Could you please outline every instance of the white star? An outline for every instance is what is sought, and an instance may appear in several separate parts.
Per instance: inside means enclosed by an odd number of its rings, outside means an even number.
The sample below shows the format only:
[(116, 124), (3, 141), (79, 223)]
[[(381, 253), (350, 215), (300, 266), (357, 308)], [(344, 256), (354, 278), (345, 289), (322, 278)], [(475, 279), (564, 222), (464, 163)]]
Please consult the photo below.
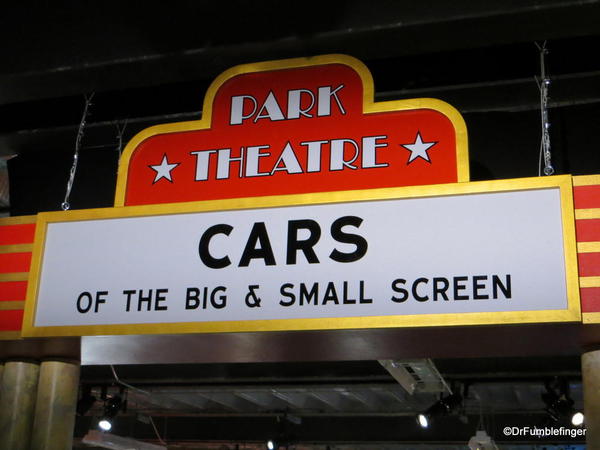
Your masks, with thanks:
[(167, 179), (170, 182), (172, 182), (171, 171), (181, 163), (177, 163), (169, 164), (166, 154), (164, 154), (160, 165), (149, 165), (150, 168), (156, 171), (156, 175), (153, 184), (163, 178)]
[(413, 144), (399, 144), (403, 147), (410, 151), (411, 153), (407, 164), (409, 164), (419, 157), (423, 159), (428, 162), (431, 162), (428, 155), (427, 151), (438, 142), (423, 142), (419, 131), (417, 133), (415, 140)]

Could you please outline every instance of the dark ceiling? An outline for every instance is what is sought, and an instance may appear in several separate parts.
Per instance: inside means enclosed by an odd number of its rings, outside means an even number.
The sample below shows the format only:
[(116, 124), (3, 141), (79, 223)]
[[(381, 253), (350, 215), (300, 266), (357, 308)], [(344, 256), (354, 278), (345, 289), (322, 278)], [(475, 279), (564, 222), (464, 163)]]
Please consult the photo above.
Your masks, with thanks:
[(12, 215), (20, 215), (58, 208), (62, 200), (85, 95), (95, 91), (71, 203), (74, 208), (112, 205), (121, 133), (124, 142), (148, 125), (199, 118), (204, 91), (215, 76), (233, 65), (256, 61), (331, 53), (346, 53), (363, 60), (373, 73), (377, 100), (432, 97), (447, 101), (463, 112), (469, 131), (472, 180), (537, 176), (540, 127), (539, 94), (535, 77), (540, 75), (539, 53), (535, 43), (548, 42), (547, 67), (552, 80), (550, 95), (554, 163), (559, 173), (586, 174), (598, 172), (600, 153), (588, 151), (594, 147), (600, 75), (600, 61), (594, 57), (600, 40), (597, 27), (600, 5), (595, 1), (525, 1), (447, 2), (439, 0), (415, 2), (379, 1), (367, 6), (362, 2), (304, 2), (293, 9), (278, 1), (230, 2), (225, 5), (203, 2), (176, 2), (167, 9), (162, 2), (128, 2), (111, 7), (109, 3), (79, 2), (67, 9), (49, 5), (33, 7), (15, 3), (7, 7), (1, 19), (0, 38), (5, 44), (0, 50), (0, 155), (21, 155), (10, 161)]
[[(87, 94), (95, 92), (71, 198), (73, 209), (112, 206), (120, 143), (149, 125), (198, 118), (206, 88), (217, 75), (231, 66), (250, 62), (331, 53), (345, 53), (361, 59), (373, 73), (377, 100), (435, 96), (452, 104), (464, 115), (468, 129), (472, 180), (537, 176), (541, 129), (537, 81), (540, 74), (539, 44), (546, 42), (550, 90), (552, 154), (557, 173), (600, 174), (600, 57), (600, 3), (592, 0), (490, 0), (475, 3), (467, 0), (284, 2), (266, 1), (72, 2), (69, 8), (49, 2), (3, 4), (0, 26), (0, 156), (8, 158), (11, 216), (61, 209), (78, 127)], [(121, 415), (115, 433), (158, 442), (153, 428), (144, 417), (154, 416), (159, 434), (169, 442), (169, 448), (255, 448), (272, 435), (302, 448), (337, 449), (463, 448), (481, 420), (495, 439), (510, 448), (531, 448), (541, 440), (509, 438), (502, 435), (502, 426), (543, 425), (549, 418), (541, 398), (545, 381), (560, 376), (568, 381), (576, 406), (581, 407), (581, 379), (578, 353), (559, 356), (433, 359), (442, 377), (465, 395), (464, 407), (425, 432), (417, 427), (413, 416), (437, 400), (437, 395), (426, 394), (410, 399), (378, 361), (287, 362), (116, 366), (119, 378), (139, 389), (128, 389), (129, 410)], [(100, 396), (104, 387), (110, 397), (121, 389), (108, 365), (82, 367), (82, 385)], [(77, 422), (76, 435), (80, 440), (102, 409), (100, 401)], [(582, 443), (582, 439), (542, 440), (546, 446)], [(506, 342), (507, 350), (519, 343)]]

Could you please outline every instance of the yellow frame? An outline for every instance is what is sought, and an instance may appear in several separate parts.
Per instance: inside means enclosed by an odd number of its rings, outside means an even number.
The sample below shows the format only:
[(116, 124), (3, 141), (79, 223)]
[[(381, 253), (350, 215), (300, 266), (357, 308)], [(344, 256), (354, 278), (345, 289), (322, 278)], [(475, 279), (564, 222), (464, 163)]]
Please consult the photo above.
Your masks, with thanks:
[(211, 125), (213, 102), (217, 92), (225, 82), (234, 77), (242, 74), (329, 64), (343, 64), (351, 67), (361, 76), (363, 87), (363, 114), (420, 109), (431, 109), (442, 113), (450, 120), (454, 127), (456, 135), (456, 153), (458, 182), (469, 182), (469, 169), (468, 144), (465, 122), (460, 113), (453, 107), (447, 103), (440, 100), (428, 98), (420, 98), (405, 100), (378, 102), (374, 102), (374, 86), (372, 76), (368, 68), (359, 60), (347, 55), (335, 54), (304, 58), (299, 58), (255, 63), (236, 66), (225, 71), (212, 82), (205, 95), (201, 119), (193, 121), (187, 121), (157, 125), (144, 129), (132, 138), (126, 146), (120, 158), (115, 197), (115, 207), (124, 206), (126, 191), (129, 163), (135, 149), (145, 140), (153, 136), (169, 133), (209, 129)]
[(25, 216), (20, 216), (8, 217), (0, 218), (0, 226), (10, 225), (14, 225), (31, 224), (36, 222), (37, 215), (23, 215)]
[[(571, 176), (561, 176), (407, 187), (249, 198), (210, 201), (59, 212), (39, 213), (38, 218), (22, 335), (27, 337), (46, 336), (117, 335), (124, 334), (164, 334), (312, 330), (447, 326), (452, 325), (478, 325), (581, 321)], [(327, 204), (344, 202), (426, 197), (553, 188), (560, 188), (568, 307), (564, 310), (520, 311), (418, 315), (299, 319), (148, 324), (89, 325), (83, 326), (39, 327), (34, 326), (38, 284), (41, 271), (46, 229), (48, 223), (186, 213), (304, 205), (309, 204)]]

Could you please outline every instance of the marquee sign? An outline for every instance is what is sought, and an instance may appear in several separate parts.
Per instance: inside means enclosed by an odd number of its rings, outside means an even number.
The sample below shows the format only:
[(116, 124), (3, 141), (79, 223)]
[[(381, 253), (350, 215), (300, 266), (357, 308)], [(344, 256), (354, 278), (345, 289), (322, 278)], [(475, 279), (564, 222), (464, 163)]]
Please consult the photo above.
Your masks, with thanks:
[(467, 137), (464, 121), (454, 108), (440, 100), (426, 99), (374, 102), (373, 77), (360, 61), (345, 55), (328, 55), (311, 58), (295, 59), (238, 66), (226, 71), (213, 82), (206, 94), (201, 120), (150, 127), (134, 137), (124, 150), (118, 177), (115, 206), (167, 203), (257, 196), (462, 182), (469, 180)]
[(0, 219), (0, 338), (14, 338), (22, 324), (21, 336), (59, 336), (379, 328), (581, 321), (581, 303), (586, 323), (598, 322), (600, 314), (600, 238), (597, 232), (600, 207), (600, 178), (563, 176), (469, 183), (466, 125), (458, 112), (446, 103), (429, 98), (375, 103), (372, 76), (361, 62), (341, 54), (237, 66), (220, 75), (207, 90), (200, 120), (151, 127), (135, 136), (124, 150), (120, 164), (114, 208), (46, 213), (33, 217)]
[(44, 336), (363, 328), (567, 321), (580, 320), (571, 182), (570, 176), (346, 192), (335, 194), (315, 194), (39, 214), (23, 336)]

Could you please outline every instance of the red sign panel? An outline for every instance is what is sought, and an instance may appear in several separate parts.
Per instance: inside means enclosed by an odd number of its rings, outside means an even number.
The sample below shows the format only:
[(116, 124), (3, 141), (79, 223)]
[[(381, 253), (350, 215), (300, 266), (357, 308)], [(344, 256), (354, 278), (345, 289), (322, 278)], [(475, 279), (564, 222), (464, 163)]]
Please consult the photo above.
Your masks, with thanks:
[(573, 177), (577, 243), (580, 291), (583, 319), (585, 323), (600, 323), (600, 176), (596, 175), (584, 176)]
[(12, 339), (20, 337), (21, 328), (29, 274), (35, 230), (36, 216), (22, 216), (22, 217), (0, 218), (0, 339)]
[(374, 103), (372, 78), (366, 67), (353, 57), (331, 55), (305, 59), (286, 60), (234, 67), (216, 79), (207, 92), (201, 120), (161, 125), (144, 130), (129, 143), (122, 157), (117, 187), (116, 206), (180, 202), (202, 200), (447, 183), (468, 181), (468, 162), (466, 129), (460, 114), (446, 103), (431, 99), (419, 99)]

